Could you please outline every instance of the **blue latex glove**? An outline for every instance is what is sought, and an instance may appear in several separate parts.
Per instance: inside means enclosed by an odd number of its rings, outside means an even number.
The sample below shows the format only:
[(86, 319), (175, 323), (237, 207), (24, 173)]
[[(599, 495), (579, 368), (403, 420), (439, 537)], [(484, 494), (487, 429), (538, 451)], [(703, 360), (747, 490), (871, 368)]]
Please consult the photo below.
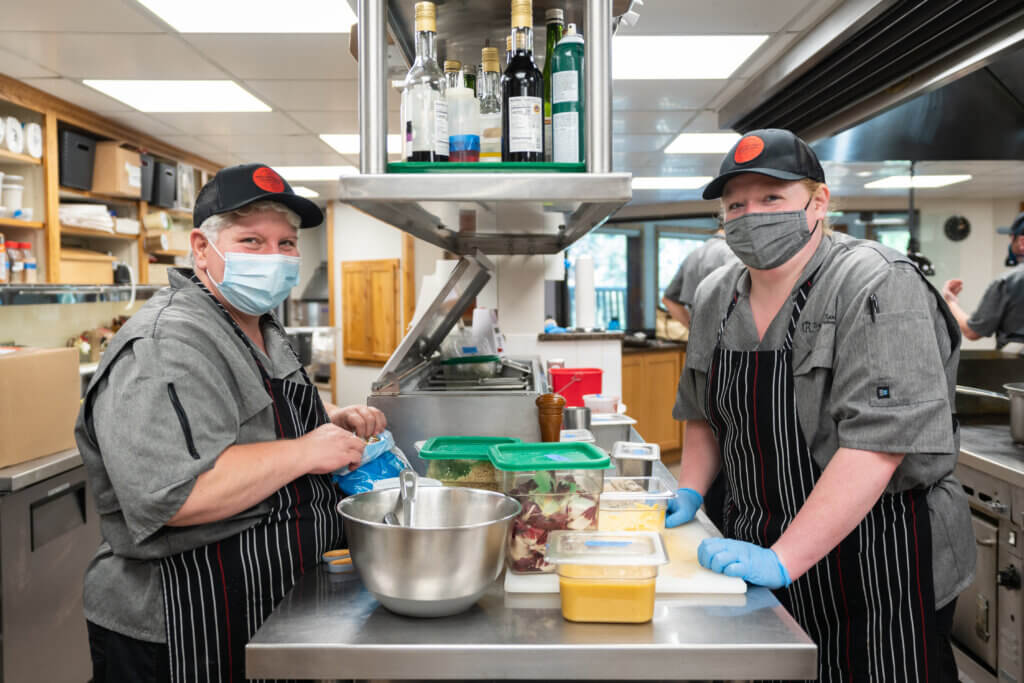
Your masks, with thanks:
[(792, 582), (787, 571), (774, 551), (749, 543), (731, 539), (713, 538), (702, 541), (698, 549), (698, 560), (702, 566), (715, 572), (743, 579), (749, 583), (775, 589), (789, 586)]
[(688, 488), (678, 488), (675, 498), (669, 500), (667, 508), (666, 527), (671, 528), (679, 526), (692, 520), (703, 503), (703, 497), (695, 490)]

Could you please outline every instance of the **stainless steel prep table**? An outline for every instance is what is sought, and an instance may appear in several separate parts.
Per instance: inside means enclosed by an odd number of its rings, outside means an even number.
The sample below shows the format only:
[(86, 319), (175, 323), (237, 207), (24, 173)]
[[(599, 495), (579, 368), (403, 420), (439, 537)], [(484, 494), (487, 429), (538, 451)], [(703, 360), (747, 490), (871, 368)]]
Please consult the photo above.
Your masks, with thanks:
[[(767, 589), (753, 587), (746, 596), (658, 596), (653, 622), (637, 625), (589, 624), (570, 623), (562, 619), (558, 595), (505, 595), (501, 578), (471, 610), (452, 617), (430, 620), (401, 617), (386, 611), (364, 588), (355, 574), (330, 574), (321, 567), (303, 577), (246, 646), (246, 674), (251, 678), (352, 679), (751, 679), (756, 678), (801, 679), (817, 677), (817, 647)], [(665, 466), (656, 462), (657, 476), (672, 478)], [(641, 441), (634, 429), (631, 439)]]
[(1004, 422), (997, 424), (963, 425), (960, 430), (960, 454), (959, 463), (990, 475), (1008, 483), (1015, 487), (1024, 487), (1024, 446), (1013, 444), (1010, 434), (1007, 415)]

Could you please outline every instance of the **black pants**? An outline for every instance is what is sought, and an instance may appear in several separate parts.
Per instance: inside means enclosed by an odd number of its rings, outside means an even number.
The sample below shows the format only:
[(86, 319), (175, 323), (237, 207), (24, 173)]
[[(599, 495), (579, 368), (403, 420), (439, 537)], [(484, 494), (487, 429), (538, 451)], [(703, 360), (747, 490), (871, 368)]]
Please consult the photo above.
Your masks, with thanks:
[(955, 597), (951, 602), (936, 612), (936, 634), (939, 639), (938, 647), (939, 671), (939, 676), (937, 680), (941, 683), (955, 683), (959, 680), (957, 667), (954, 656), (951, 641), (951, 633), (957, 600)]
[(168, 646), (162, 643), (153, 643), (132, 638), (110, 630), (91, 622), (87, 622), (90, 651), (93, 665), (93, 674), (92, 683), (137, 683), (142, 682), (169, 683), (170, 673)]

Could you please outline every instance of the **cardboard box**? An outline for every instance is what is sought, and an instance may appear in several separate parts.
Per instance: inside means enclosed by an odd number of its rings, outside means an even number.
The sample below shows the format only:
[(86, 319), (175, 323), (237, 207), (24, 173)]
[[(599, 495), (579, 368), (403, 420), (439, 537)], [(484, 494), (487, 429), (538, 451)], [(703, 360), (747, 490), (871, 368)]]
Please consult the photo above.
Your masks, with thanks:
[(113, 263), (115, 258), (107, 254), (77, 248), (63, 247), (60, 252), (60, 270), (57, 282), (63, 284), (113, 284), (114, 280)]
[(93, 172), (92, 191), (96, 193), (133, 198), (141, 198), (141, 165), (140, 154), (136, 151), (122, 147), (120, 143), (111, 141), (96, 143)]
[(16, 464), (75, 447), (74, 426), (79, 410), (81, 386), (80, 381), (78, 351), (73, 348), (24, 348), (0, 347), (0, 452), (0, 467)]

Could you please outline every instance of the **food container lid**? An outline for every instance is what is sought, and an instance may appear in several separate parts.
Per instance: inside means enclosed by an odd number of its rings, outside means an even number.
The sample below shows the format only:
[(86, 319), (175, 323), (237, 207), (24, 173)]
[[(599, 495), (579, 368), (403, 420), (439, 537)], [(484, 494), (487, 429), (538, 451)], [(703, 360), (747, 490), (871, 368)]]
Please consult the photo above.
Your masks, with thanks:
[(630, 501), (669, 500), (675, 497), (675, 492), (663, 479), (656, 477), (639, 477), (605, 476), (604, 481), (604, 486), (600, 502)]
[(528, 443), (506, 444), (493, 446), (490, 451), (491, 461), (497, 469), (504, 471), (522, 472), (527, 471), (551, 470), (606, 469), (610, 466), (610, 457), (594, 445), (581, 442), (561, 442), (557, 443)]
[(613, 444), (612, 457), (617, 459), (656, 460), (660, 460), (660, 447), (658, 444), (620, 441)]
[(659, 533), (651, 532), (551, 531), (548, 538), (545, 559), (552, 564), (592, 565), (611, 566), (654, 566), (667, 564), (669, 560), (663, 541)]
[(617, 413), (593, 413), (591, 419), (591, 427), (598, 426), (622, 426), (626, 425), (631, 426), (638, 422), (634, 419), (625, 415)]
[(500, 362), (500, 357), (496, 355), (474, 355), (470, 356), (456, 357), (445, 359), (440, 362), (441, 365), (466, 365), (488, 363)]
[(575, 442), (594, 443), (595, 439), (593, 434), (590, 430), (584, 429), (565, 429), (560, 431), (560, 442)]
[(488, 460), (490, 456), (490, 450), (493, 445), (521, 443), (521, 439), (508, 437), (456, 436), (439, 436), (428, 440), (419, 451), (419, 456), (427, 460), (450, 459), (481, 460)]

